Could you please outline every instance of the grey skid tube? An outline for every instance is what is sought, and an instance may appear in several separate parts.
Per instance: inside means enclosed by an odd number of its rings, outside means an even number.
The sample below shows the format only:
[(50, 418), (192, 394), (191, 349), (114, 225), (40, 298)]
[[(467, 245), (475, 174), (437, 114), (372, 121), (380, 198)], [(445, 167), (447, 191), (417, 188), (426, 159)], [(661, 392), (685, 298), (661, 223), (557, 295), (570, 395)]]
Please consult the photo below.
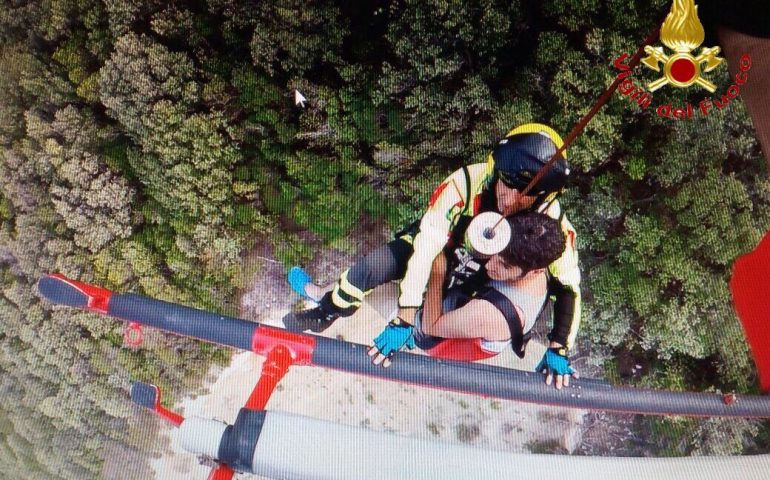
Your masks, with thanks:
[(115, 293), (99, 287), (68, 279), (58, 274), (43, 276), (38, 283), (38, 291), (47, 299), (53, 303), (91, 311), (185, 336), (250, 351), (252, 347), (251, 341), (258, 324), (238, 318), (227, 316), (131, 293), (123, 294)]
[(595, 480), (599, 479), (654, 480), (744, 480), (750, 478), (765, 478), (770, 466), (770, 455), (730, 457), (643, 458), (595, 457), (510, 453), (479, 448), (464, 444), (446, 443), (368, 430), (280, 412), (267, 412), (253, 456), (252, 472), (270, 478), (306, 480), (350, 479), (385, 480), (401, 479), (444, 480), (477, 478), (487, 480)]
[(232, 317), (213, 313), (197, 309), (129, 293), (125, 294), (115, 295), (111, 298), (108, 315), (141, 323), (148, 326), (213, 343), (230, 346), (244, 350), (252, 350), (251, 340), (259, 324)]
[(545, 384), (541, 374), (480, 364), (439, 359), (399, 351), (390, 368), (375, 367), (366, 353), (367, 346), (317, 336), (312, 364), (319, 366), (407, 383), (490, 397), (571, 408), (658, 415), (712, 416), (751, 418), (770, 418), (770, 396), (737, 396), (735, 403), (727, 404), (721, 394), (711, 393), (677, 392), (627, 387), (614, 387), (600, 380), (590, 379), (573, 379), (568, 387), (559, 390)]
[[(739, 395), (736, 401), (728, 404), (720, 394), (712, 393), (676, 392), (611, 386), (599, 380), (574, 379), (569, 388), (559, 390), (545, 385), (540, 374), (480, 364), (438, 359), (403, 352), (399, 353), (389, 369), (372, 365), (363, 345), (323, 337), (300, 334), (289, 334), (302, 348), (312, 350), (310, 363), (317, 366), (401, 382), (483, 396), (572, 408), (658, 415), (671, 415), (770, 418), (770, 396)], [(260, 339), (286, 337), (286, 331), (232, 317), (219, 315), (134, 294), (114, 294), (105, 290), (108, 300), (102, 313), (182, 335), (250, 351)], [(54, 303), (89, 309), (83, 286), (73, 286), (65, 280), (48, 276), (40, 280), (39, 291)]]

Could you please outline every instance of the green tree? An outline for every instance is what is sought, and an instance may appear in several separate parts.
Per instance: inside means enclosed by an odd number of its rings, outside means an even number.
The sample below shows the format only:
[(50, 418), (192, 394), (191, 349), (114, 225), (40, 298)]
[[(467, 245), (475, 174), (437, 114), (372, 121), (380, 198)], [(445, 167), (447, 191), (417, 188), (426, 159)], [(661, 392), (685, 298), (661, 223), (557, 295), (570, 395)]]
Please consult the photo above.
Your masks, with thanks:
[(212, 0), (208, 2), (211, 10), (224, 16), (223, 32), (240, 31), (251, 36), (248, 45), (254, 65), (266, 72), (271, 76), (300, 75), (321, 64), (334, 64), (339, 62), (343, 36), (347, 30), (345, 18), (341, 17), (339, 9), (334, 2), (327, 1), (317, 2), (305, 0), (290, 0), (279, 3), (262, 2), (256, 3), (240, 0)]
[(129, 33), (117, 39), (113, 53), (102, 68), (99, 83), (100, 99), (109, 112), (140, 145), (143, 138), (152, 134), (145, 124), (155, 104), (161, 100), (171, 101), (184, 111), (190, 108), (191, 104), (197, 100), (198, 88), (193, 76), (194, 71), (192, 63), (184, 53), (170, 51), (162, 45), (152, 41), (149, 37)]
[(125, 238), (130, 234), (132, 225), (131, 204), (134, 193), (125, 180), (110, 171), (98, 154), (100, 136), (104, 136), (98, 129), (93, 118), (70, 106), (56, 112), (53, 122), (49, 123), (33, 113), (28, 113), (27, 121), (30, 139), (34, 140), (36, 149), (30, 153), (42, 175), (50, 182), (49, 196), (57, 214), (61, 216), (68, 228), (75, 232), (74, 239), (77, 245), (95, 253), (116, 238)]

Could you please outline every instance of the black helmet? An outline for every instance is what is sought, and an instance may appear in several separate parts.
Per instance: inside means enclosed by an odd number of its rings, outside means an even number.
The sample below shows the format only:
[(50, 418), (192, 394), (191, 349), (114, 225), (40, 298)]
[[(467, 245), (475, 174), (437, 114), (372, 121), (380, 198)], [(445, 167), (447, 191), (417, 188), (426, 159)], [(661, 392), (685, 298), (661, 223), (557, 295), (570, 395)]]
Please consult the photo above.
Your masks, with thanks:
[[(500, 180), (507, 186), (521, 191), (526, 187), (538, 172), (548, 161), (558, 149), (557, 142), (561, 144), (561, 137), (553, 138), (552, 129), (534, 132), (513, 133), (505, 138), (496, 146), (491, 155), (494, 166), (494, 177)], [(565, 187), (569, 172), (567, 163), (563, 156), (559, 155), (552, 167), (540, 181), (532, 188), (529, 195), (536, 196), (559, 192)]]

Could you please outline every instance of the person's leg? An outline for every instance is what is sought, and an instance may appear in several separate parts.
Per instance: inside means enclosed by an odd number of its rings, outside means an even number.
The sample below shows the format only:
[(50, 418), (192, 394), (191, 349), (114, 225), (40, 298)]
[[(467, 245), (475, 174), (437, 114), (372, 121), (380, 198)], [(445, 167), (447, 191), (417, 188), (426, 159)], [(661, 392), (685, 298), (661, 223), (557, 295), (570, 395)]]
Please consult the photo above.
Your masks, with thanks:
[(408, 261), (413, 252), (412, 244), (406, 239), (398, 238), (364, 256), (349, 269), (343, 272), (331, 290), (329, 297), (335, 308), (344, 316), (352, 315), (361, 305), (364, 298), (372, 289), (393, 280), (403, 278)]
[(306, 284), (305, 289), (306, 294), (312, 299), (319, 301), (327, 292), (331, 292), (337, 282), (332, 282), (326, 285), (318, 285), (314, 283), (310, 282)]
[(747, 53), (751, 60), (751, 67), (747, 73), (748, 79), (740, 88), (740, 94), (746, 105), (757, 133), (757, 137), (759, 141), (770, 171), (770, 98), (767, 94), (770, 90), (770, 38), (755, 37), (731, 30), (725, 27), (719, 27), (718, 34), (723, 51), (727, 61), (731, 76), (734, 80), (739, 71), (742, 56)]
[(284, 317), (284, 323), (287, 329), (295, 331), (311, 330), (317, 332), (321, 332), (330, 326), (339, 317), (352, 315), (361, 306), (364, 296), (377, 286), (404, 277), (407, 263), (413, 251), (409, 237), (401, 237), (382, 246), (360, 259), (349, 269), (343, 273), (330, 291), (326, 291), (319, 303), (319, 307), (296, 313), (291, 313)]

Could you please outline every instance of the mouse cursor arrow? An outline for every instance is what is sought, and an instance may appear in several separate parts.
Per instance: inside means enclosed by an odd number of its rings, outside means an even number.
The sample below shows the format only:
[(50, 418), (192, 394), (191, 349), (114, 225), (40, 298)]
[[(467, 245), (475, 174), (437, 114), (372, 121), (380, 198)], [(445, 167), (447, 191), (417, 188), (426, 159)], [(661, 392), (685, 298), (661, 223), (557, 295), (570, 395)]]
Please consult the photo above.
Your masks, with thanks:
[(305, 102), (308, 100), (299, 92), (300, 91), (295, 89), (295, 96), (294, 94), (295, 105), (298, 105), (304, 108), (305, 104)]

